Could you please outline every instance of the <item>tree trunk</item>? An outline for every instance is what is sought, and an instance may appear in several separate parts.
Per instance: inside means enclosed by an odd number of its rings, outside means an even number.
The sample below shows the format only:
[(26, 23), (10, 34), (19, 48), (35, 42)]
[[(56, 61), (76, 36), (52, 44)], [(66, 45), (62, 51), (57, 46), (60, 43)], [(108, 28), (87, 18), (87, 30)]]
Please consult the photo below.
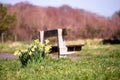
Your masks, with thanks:
[(4, 42), (4, 33), (1, 34), (1, 40), (3, 44)]

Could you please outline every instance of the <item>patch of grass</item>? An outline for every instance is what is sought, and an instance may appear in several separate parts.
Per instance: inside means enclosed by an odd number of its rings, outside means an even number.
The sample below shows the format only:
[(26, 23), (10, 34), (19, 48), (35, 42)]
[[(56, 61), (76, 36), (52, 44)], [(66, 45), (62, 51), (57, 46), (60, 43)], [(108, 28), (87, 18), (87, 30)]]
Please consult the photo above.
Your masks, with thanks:
[(0, 80), (34, 80), (119, 80), (120, 78), (120, 50), (116, 49), (118, 50), (113, 50), (109, 52), (109, 54), (100, 55), (98, 56), (94, 56), (87, 58), (83, 58), (75, 60), (70, 59), (66, 58), (54, 59), (48, 59), (41, 61), (43, 62), (38, 63), (34, 63), (29, 65), (25, 68), (21, 68), (20, 64), (18, 60), (0, 60)]
[(102, 43), (102, 39), (77, 39), (79, 40), (66, 41), (65, 40), (66, 45), (81, 45), (79, 44), (88, 45), (101, 45)]
[(16, 50), (19, 49), (23, 49), (27, 47), (28, 47), (28, 43), (22, 42), (9, 42), (11, 43), (7, 42), (5, 43), (0, 43), (0, 52), (3, 53), (1, 52), (6, 53), (12, 53)]
[(80, 56), (83, 55), (95, 56), (100, 55), (108, 54), (112, 51), (115, 50), (120, 50), (120, 49), (119, 49), (120, 45), (88, 45), (90, 46), (86, 45), (88, 46), (84, 46), (80, 52), (76, 54)]
[(118, 44), (113, 45), (109, 44), (106, 45), (102, 44), (102, 40), (100, 39), (96, 40), (98, 39), (91, 40), (87, 39), (88, 40), (84, 40), (84, 44), (86, 45), (83, 46), (81, 51), (75, 54), (72, 55), (83, 56), (96, 56), (100, 55), (109, 54), (111, 51), (116, 50), (120, 50), (119, 47), (120, 49), (120, 45)]

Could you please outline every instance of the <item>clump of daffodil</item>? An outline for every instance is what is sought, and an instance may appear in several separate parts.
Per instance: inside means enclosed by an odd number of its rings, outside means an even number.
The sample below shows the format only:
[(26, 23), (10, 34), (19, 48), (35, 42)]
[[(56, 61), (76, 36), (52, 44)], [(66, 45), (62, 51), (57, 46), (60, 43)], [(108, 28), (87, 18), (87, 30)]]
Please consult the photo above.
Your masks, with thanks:
[(45, 58), (46, 54), (48, 54), (50, 51), (51, 46), (49, 44), (48, 46), (49, 40), (45, 40), (45, 44), (44, 44), (40, 42), (38, 41), (40, 40), (34, 40), (31, 45), (27, 48), (23, 50), (16, 50), (14, 54), (14, 55), (18, 55), (21, 62), (23, 66), (27, 65), (27, 63), (28, 61), (33, 62), (39, 61), (40, 60), (44, 58)]

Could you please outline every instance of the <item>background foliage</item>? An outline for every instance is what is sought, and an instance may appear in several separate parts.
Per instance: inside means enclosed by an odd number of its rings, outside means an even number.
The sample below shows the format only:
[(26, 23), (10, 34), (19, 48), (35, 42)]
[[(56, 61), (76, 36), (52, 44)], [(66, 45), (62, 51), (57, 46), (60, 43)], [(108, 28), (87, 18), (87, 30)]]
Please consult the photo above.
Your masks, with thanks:
[[(6, 37), (7, 40), (11, 38), (13, 36), (12, 33), (12, 29), (16, 27), (16, 18), (15, 14), (12, 15), (8, 14), (8, 10), (5, 6), (0, 3), (0, 36), (3, 37), (4, 35), (4, 40)], [(1, 39), (1, 38), (0, 37), (0, 39)]]
[(120, 20), (119, 11), (117, 11), (114, 15), (110, 17), (106, 17), (98, 15), (94, 13), (89, 12), (81, 9), (76, 9), (69, 7), (71, 6), (64, 5), (60, 7), (57, 8), (53, 7), (47, 7), (47, 8), (39, 6), (36, 6), (26, 2), (22, 2), (14, 5), (4, 5), (6, 6), (8, 10), (7, 13), (10, 14), (16, 14), (16, 19), (17, 19), (16, 23), (16, 27), (13, 29), (12, 34), (14, 34), (15, 37), (16, 35), (16, 39), (21, 41), (25, 40), (30, 40), (38, 38), (38, 32), (41, 30), (47, 30), (59, 28), (66, 28), (68, 32), (68, 35), (64, 38), (71, 40), (69, 39), (88, 38), (95, 38), (112, 39), (116, 39), (120, 40)]

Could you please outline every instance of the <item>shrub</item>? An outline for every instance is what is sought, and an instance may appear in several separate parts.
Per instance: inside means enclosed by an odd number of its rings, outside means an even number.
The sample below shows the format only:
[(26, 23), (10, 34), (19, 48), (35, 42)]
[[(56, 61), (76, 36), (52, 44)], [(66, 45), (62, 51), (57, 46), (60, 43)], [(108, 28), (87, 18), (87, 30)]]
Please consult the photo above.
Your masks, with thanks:
[(14, 55), (18, 55), (19, 57), (20, 63), (21, 61), (22, 67), (28, 66), (26, 65), (29, 63), (40, 62), (42, 60), (47, 57), (48, 57), (48, 55), (50, 51), (51, 46), (50, 45), (46, 45), (50, 42), (47, 40), (45, 40), (45, 44), (44, 44), (40, 42), (38, 41), (40, 40), (34, 40), (30, 46), (26, 49), (22, 50), (16, 50), (14, 54)]

